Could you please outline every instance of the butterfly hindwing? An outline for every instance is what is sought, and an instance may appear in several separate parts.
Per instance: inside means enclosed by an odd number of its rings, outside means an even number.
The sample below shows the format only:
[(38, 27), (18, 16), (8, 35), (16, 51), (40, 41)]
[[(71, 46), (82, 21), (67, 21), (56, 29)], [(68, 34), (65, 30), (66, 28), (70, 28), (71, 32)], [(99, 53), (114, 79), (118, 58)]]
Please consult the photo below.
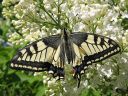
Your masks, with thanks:
[[(48, 72), (53, 73), (54, 76), (64, 77), (64, 73), (63, 66), (60, 65), (61, 61), (59, 57), (61, 49), (60, 51), (59, 46), (61, 41), (60, 39), (60, 35), (52, 35), (54, 36), (46, 37), (44, 38), (34, 42), (28, 45), (19, 51), (18, 52), (11, 61), (11, 68), (19, 70), (27, 70), (36, 72), (41, 71), (50, 71)], [(60, 71), (63, 74), (59, 74)]]
[(74, 47), (74, 51), (76, 54), (76, 58), (78, 62), (79, 60), (79, 63), (75, 63), (74, 66), (75, 73), (74, 75), (75, 79), (77, 77), (78, 79), (78, 73), (80, 77), (80, 74), (85, 73), (83, 72), (90, 64), (101, 61), (119, 52), (120, 52), (120, 48), (118, 44), (113, 40), (109, 38), (99, 35), (90, 33), (78, 32), (74, 32), (71, 36), (72, 42), (73, 42), (75, 46)]

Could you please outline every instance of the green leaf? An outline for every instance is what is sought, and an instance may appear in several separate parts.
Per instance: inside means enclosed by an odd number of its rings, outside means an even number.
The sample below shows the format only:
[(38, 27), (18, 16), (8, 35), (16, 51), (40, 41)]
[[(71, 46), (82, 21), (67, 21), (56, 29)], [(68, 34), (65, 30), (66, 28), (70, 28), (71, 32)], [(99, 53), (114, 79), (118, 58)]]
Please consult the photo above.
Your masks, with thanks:
[(81, 95), (82, 96), (100, 96), (100, 91), (98, 91), (92, 88), (91, 88), (84, 90)]
[(19, 76), (19, 77), (22, 82), (25, 81), (27, 81), (31, 84), (36, 81), (39, 81), (43, 79), (41, 77), (43, 76), (34, 76), (33, 74), (29, 75), (31, 74), (27, 74), (23, 71), (19, 71), (15, 73)]
[(128, 18), (124, 18), (121, 23), (121, 24), (125, 31), (126, 30), (128, 29)]
[(45, 87), (43, 86), (39, 86), (37, 90), (36, 96), (45, 96)]

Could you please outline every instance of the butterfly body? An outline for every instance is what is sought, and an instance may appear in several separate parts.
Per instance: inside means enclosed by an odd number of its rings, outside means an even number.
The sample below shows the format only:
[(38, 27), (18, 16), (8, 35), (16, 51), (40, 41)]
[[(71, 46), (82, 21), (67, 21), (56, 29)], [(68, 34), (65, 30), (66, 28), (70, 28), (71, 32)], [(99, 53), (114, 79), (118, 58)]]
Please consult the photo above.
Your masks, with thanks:
[(64, 77), (65, 72), (64, 71), (64, 66), (66, 62), (67, 60), (68, 62), (68, 64), (72, 64), (74, 71), (74, 78), (78, 79), (79, 83), (78, 84), (79, 87), (81, 76), (87, 68), (87, 67), (93, 63), (95, 63), (103, 60), (113, 55), (117, 54), (121, 50), (119, 46), (114, 40), (110, 39), (110, 38), (95, 34), (90, 33), (80, 32), (69, 33), (64, 29), (62, 33), (57, 35), (53, 35), (48, 37), (43, 38), (28, 45), (19, 51), (18, 52), (13, 58), (11, 62), (11, 68), (19, 70), (27, 70), (36, 72), (41, 71), (48, 71), (48, 72), (53, 74), (53, 77), (58, 77), (58, 79), (63, 79)]
[(73, 42), (69, 33), (66, 32), (66, 29), (64, 29), (64, 43), (65, 49), (64, 47), (66, 58), (67, 56), (67, 60), (70, 65), (71, 62), (72, 64), (75, 58), (75, 54), (73, 46)]

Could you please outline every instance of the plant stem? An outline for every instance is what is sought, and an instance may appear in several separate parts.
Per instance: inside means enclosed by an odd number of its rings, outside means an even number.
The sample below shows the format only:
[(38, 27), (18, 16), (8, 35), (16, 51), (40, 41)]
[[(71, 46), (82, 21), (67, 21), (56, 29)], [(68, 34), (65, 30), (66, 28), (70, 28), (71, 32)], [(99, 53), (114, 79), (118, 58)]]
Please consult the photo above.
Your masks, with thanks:
[(47, 9), (43, 8), (45, 7), (41, 5), (40, 7), (44, 10), (51, 19), (58, 25), (58, 24), (54, 18), (50, 15), (48, 11), (45, 10)]

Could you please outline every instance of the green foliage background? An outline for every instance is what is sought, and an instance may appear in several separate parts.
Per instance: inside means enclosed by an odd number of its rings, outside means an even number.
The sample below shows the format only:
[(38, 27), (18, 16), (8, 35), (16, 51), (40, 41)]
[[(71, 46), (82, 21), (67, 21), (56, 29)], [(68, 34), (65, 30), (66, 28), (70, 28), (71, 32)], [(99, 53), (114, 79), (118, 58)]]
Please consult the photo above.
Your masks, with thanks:
[(13, 57), (14, 53), (16, 53), (17, 48), (10, 46), (9, 42), (7, 42), (7, 37), (8, 29), (10, 28), (9, 21), (6, 21), (2, 16), (2, 5), (0, 1), (0, 96), (44, 96), (45, 88), (43, 84), (42, 77), (43, 76), (33, 76), (33, 73), (29, 73), (25, 72), (27, 73), (20, 71), (15, 71), (9, 68), (11, 58)]

